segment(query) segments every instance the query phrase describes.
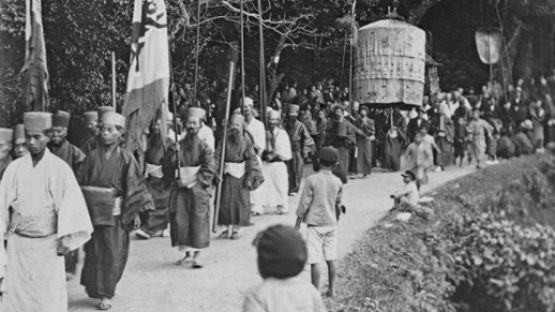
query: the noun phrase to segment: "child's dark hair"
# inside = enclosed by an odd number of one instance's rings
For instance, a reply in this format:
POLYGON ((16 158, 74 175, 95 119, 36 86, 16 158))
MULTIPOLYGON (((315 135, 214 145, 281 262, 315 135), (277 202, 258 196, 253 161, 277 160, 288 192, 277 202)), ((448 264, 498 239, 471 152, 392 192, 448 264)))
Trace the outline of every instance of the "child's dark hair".
POLYGON ((319 161, 321 165, 321 166, 328 167, 333 167, 338 163, 336 162, 335 162, 327 160, 321 160, 319 161))

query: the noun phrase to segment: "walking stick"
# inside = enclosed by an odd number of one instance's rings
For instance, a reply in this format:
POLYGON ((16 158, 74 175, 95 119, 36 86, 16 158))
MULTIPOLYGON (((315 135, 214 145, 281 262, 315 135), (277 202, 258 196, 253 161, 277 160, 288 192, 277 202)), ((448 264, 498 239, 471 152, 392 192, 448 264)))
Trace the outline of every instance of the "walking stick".
POLYGON ((229 73, 226 104, 224 119, 224 124, 222 142, 221 155, 219 164, 218 175, 218 183, 216 191, 215 206, 212 230, 213 233, 216 233, 217 227, 217 222, 219 215, 219 211, 221 203, 223 181, 225 160, 225 155, 227 139, 227 123, 229 118, 233 85, 234 85, 234 78, 235 66, 238 58, 237 47, 236 45, 232 45, 232 54, 230 59, 229 68, 229 73))
POLYGON ((180 168, 180 158, 179 160, 180 152, 179 139, 178 135, 177 118, 178 113, 177 108, 176 102, 174 96, 174 88, 175 86, 172 82, 172 88, 170 88, 170 92, 169 94, 170 100, 172 104, 173 114, 173 119, 174 137, 176 144, 176 159, 177 173, 177 177, 180 181, 181 179, 180 168))

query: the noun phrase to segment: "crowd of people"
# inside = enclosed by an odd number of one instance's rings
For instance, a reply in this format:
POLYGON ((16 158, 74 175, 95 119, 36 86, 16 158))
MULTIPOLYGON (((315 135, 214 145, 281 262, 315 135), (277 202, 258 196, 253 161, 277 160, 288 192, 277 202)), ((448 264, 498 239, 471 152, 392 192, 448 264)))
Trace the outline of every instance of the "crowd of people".
MULTIPOLYGON (((145 132, 145 144, 143 153, 131 153, 124 148, 125 118, 110 107, 103 106, 82 115, 90 134, 78 147, 67 140, 71 115, 65 111, 24 113, 22 124, 12 129, 0 128, 0 231, 7 242, 7 250, 0 249, 0 272, 3 302, 8 311, 42 310, 63 311, 67 309, 66 279, 76 274, 80 246, 84 245, 85 256, 80 280, 90 298, 99 298, 98 309, 108 310, 128 258, 131 232, 141 239, 170 236, 172 245, 182 253, 176 263, 202 269, 201 253, 210 244, 211 212, 215 206, 214 221, 220 228, 219 239, 240 239, 242 227, 252 225, 256 216, 265 213, 289 214, 289 197, 301 192, 296 229, 304 222, 308 227, 306 262, 311 264, 313 285, 319 287, 318 263, 326 261, 329 275, 328 294, 333 297, 337 251, 337 221, 345 209, 341 202, 342 187, 351 178, 365 178, 376 166, 393 171, 408 169, 403 175, 407 188, 391 196, 397 201, 414 201, 430 170, 443 170, 452 165, 475 161, 478 169, 486 163, 541 151, 549 143, 555 141, 555 107, 552 102, 551 81, 540 76, 539 82, 520 80, 505 93, 497 82, 485 85, 479 95, 459 89, 427 98, 421 107, 404 110, 399 107, 369 106, 350 101, 349 91, 330 84, 324 91, 323 84, 298 91, 295 83, 283 87, 265 112, 257 111, 254 98, 244 97, 225 124, 225 137, 216 138, 210 113, 199 107, 187 107, 180 116, 168 116, 168 137, 162 136, 162 119, 154 120, 145 132), (302 189, 304 163, 311 163, 317 173, 307 178, 302 189), (219 196, 213 196, 215 185, 219 185, 219 196), (260 119, 260 113, 266 114, 266 125, 260 119)), ((291 269, 278 265, 260 273, 276 272, 291 269)))

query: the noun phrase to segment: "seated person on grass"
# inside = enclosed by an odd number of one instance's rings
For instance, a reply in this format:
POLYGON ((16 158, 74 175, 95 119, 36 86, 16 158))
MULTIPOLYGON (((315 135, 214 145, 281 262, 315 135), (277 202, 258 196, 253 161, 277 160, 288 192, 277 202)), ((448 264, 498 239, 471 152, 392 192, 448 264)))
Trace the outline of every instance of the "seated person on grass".
POLYGON ((418 205, 419 197, 419 193, 416 182, 416 178, 415 174, 411 171, 407 170, 402 175, 405 185, 404 189, 396 192, 390 196, 394 201, 394 205, 393 209, 397 208, 401 205, 409 205, 409 207, 415 207, 418 205))

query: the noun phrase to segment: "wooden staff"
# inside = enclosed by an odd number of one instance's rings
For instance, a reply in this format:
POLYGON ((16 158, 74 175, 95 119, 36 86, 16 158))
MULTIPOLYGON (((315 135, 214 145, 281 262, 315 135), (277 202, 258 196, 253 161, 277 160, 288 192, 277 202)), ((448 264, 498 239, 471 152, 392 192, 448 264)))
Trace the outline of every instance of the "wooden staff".
POLYGON ((112 80, 112 104, 115 110, 116 108, 116 58, 115 53, 113 50, 111 53, 111 60, 112 80))
POLYGON ((180 150, 178 133, 177 120, 178 113, 177 106, 174 96, 174 92, 175 86, 172 82, 172 88, 170 88, 169 97, 170 102, 172 103, 173 115, 173 121, 174 137, 176 144, 176 158, 177 176, 178 180, 181 180, 180 167, 181 169, 180 162, 180 150))
POLYGON ((232 45, 232 55, 230 59, 229 68, 229 75, 227 91, 227 95, 224 119, 224 123, 222 142, 221 155, 219 164, 218 177, 219 177, 216 191, 215 206, 214 214, 212 232, 216 233, 220 207, 221 205, 222 189, 224 173, 225 159, 225 155, 227 139, 227 123, 229 119, 231 109, 231 102, 233 86, 234 84, 235 68, 238 57, 237 49, 237 45, 232 45))

